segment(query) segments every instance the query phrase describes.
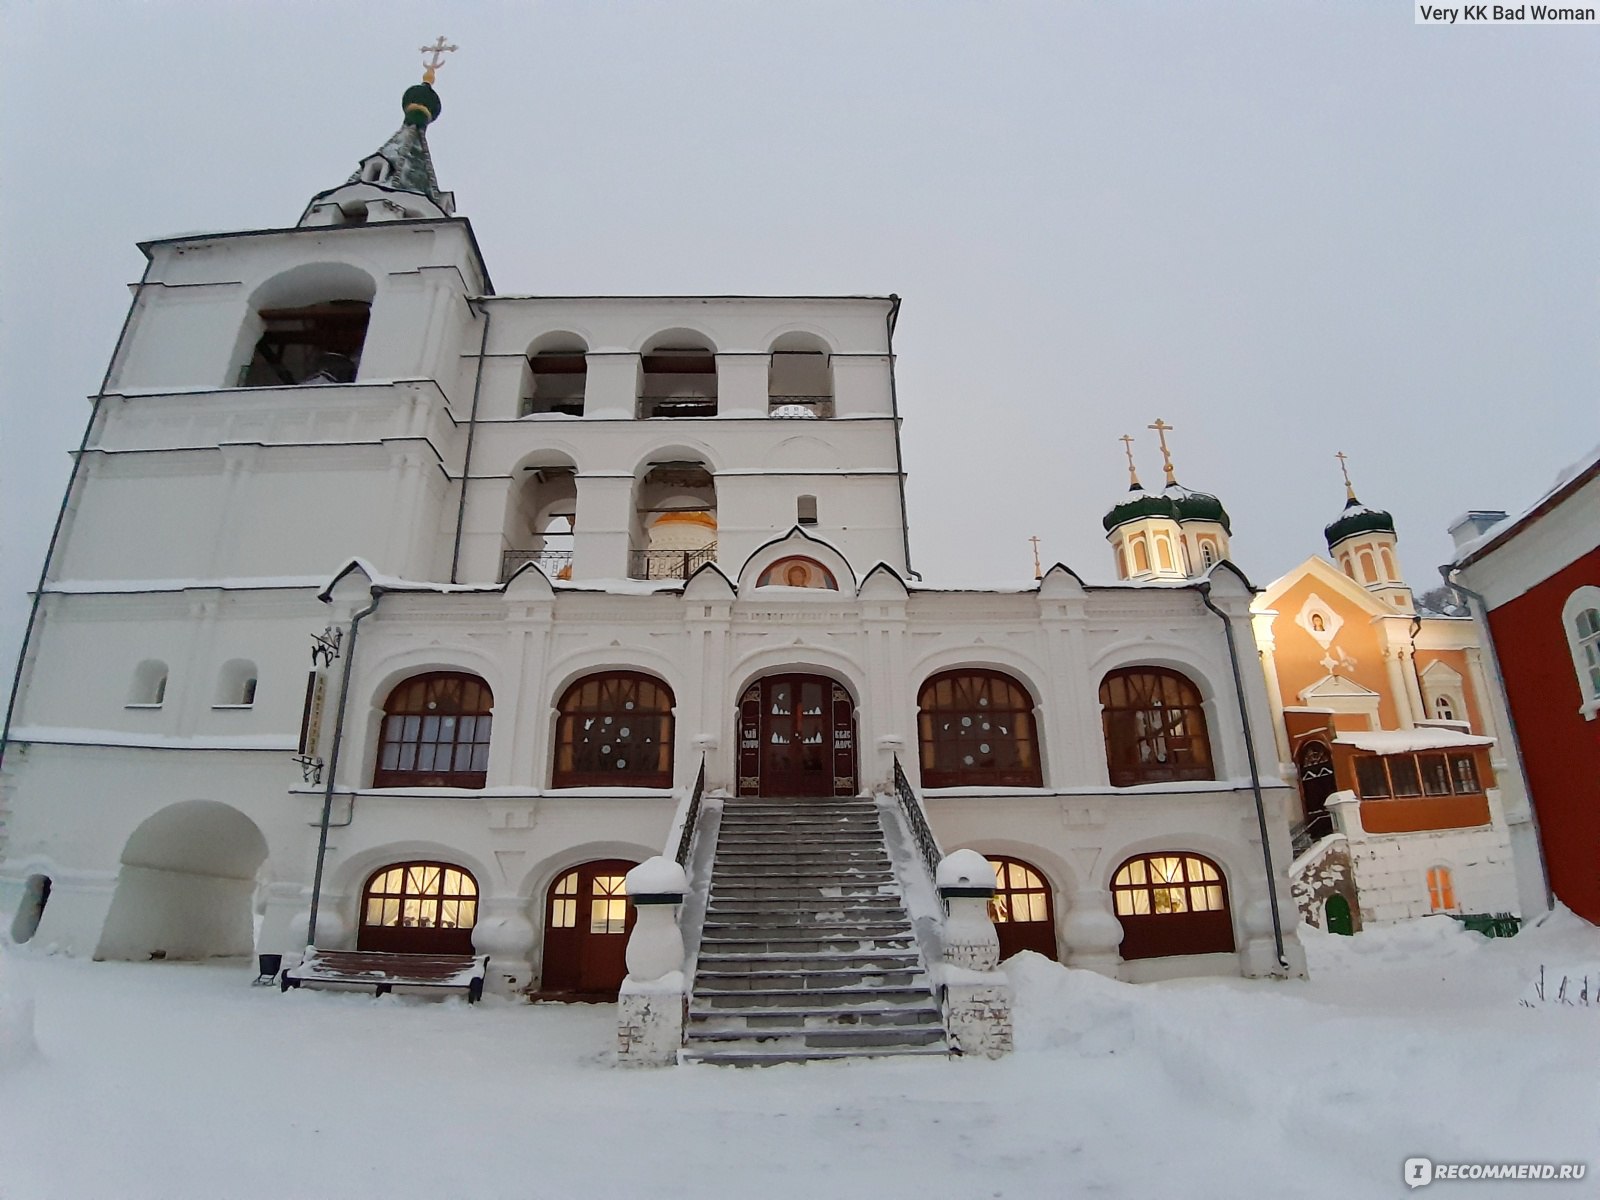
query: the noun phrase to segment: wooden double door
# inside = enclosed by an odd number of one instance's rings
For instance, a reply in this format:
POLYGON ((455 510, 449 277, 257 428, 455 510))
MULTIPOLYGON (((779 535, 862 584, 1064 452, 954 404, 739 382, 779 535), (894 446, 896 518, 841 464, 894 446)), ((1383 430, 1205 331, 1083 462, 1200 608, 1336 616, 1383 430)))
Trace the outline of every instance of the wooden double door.
POLYGON ((855 710, 849 692, 837 681, 818 675, 788 674, 765 677, 751 684, 741 698, 739 708, 739 794, 771 796, 854 796, 857 788, 855 710))
POLYGON ((625 875, 636 863, 625 860, 602 860, 585 863, 560 876, 551 886, 547 898, 541 992, 580 999, 615 999, 627 971, 625 960, 626 944, 637 914, 626 896, 625 875))

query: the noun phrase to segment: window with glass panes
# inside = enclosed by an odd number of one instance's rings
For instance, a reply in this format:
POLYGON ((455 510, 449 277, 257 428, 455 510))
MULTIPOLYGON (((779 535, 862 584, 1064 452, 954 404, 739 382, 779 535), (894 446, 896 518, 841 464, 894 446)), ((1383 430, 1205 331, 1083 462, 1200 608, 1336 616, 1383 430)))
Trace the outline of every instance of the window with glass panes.
POLYGON ((1586 677, 1579 680, 1584 684, 1588 699, 1600 698, 1600 609, 1588 608, 1579 612, 1574 620, 1581 669, 1586 677))
POLYGON ((1115 912, 1125 932, 1119 953, 1126 959, 1231 951, 1234 943, 1226 883, 1217 864, 1202 856, 1177 851, 1140 856, 1125 861, 1113 876, 1111 888, 1115 912))
POLYGON ((942 673, 929 679, 920 690, 918 721, 922 782, 925 787, 979 785, 1042 786, 1042 776, 1034 722, 1032 696, 1018 680, 997 671, 963 670, 942 673))
POLYGON ((477 788, 485 787, 492 718, 492 694, 482 680, 470 675, 435 673, 411 678, 394 689, 386 703, 373 786, 379 787, 434 786, 477 788))
POLYGON ((1422 752, 1414 754, 1358 756, 1354 761, 1358 793, 1362 799, 1403 799, 1461 794, 1481 794, 1483 790, 1474 755, 1466 753, 1422 752))
POLYGON ((1110 783, 1119 786, 1215 778, 1205 715, 1199 689, 1184 675, 1162 668, 1142 667, 1111 672, 1103 681, 1099 691, 1110 783))
POLYGON ((470 932, 477 921, 478 888, 471 873, 446 863, 421 861, 389 865, 379 870, 368 880, 363 892, 358 947, 365 949, 411 952, 471 952, 470 932))
POLYGON ((664 683, 639 673, 616 672, 582 678, 566 690, 558 705, 553 787, 599 786, 606 785, 668 787, 672 784, 674 720, 672 692, 664 683))

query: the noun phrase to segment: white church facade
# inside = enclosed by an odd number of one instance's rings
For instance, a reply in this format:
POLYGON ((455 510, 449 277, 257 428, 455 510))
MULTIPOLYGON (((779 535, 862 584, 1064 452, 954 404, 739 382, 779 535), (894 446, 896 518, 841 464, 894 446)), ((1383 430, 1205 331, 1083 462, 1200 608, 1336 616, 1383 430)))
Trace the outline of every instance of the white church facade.
POLYGON ((1197 973, 1296 974, 1304 971, 1287 869, 1296 792, 1278 776, 1271 711, 1251 636, 1251 588, 1226 560, 1226 515, 1187 493, 1196 538, 1180 570, 1133 565, 1137 504, 1112 531, 1123 578, 1093 586, 1058 564, 1029 589, 945 588, 920 580, 910 562, 893 345, 898 297, 553 297, 496 293, 469 225, 434 180, 424 137, 439 100, 425 84, 406 93, 407 124, 345 184, 316 196, 293 227, 154 240, 74 471, 27 642, 0 767, 0 910, 14 939, 85 956, 137 959, 299 951, 316 894, 318 946, 491 954, 490 988, 554 996, 616 994, 632 907, 620 883, 630 866, 673 850, 690 800, 912 795, 942 849, 973 848, 999 864, 1000 942, 1133 980, 1197 973))

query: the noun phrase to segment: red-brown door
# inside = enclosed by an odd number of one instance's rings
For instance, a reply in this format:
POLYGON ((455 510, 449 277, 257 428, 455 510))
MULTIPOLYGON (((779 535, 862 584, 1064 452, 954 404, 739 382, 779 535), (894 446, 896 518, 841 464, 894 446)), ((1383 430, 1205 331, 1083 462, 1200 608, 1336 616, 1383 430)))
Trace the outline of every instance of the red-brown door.
POLYGON ((542 991, 597 998, 615 998, 626 975, 625 950, 636 912, 625 896, 624 876, 636 863, 624 860, 602 860, 583 864, 557 878, 547 895, 542 991))
POLYGON ((846 688, 830 679, 812 675, 784 675, 767 677, 749 686, 740 703, 740 795, 816 797, 854 794, 856 789, 853 703, 846 688))
POLYGON ((1014 859, 990 856, 996 875, 996 892, 990 906, 990 915, 995 924, 1002 960, 1025 950, 1033 951, 1055 961, 1058 957, 1050 889, 1041 874, 1029 865, 1014 859))

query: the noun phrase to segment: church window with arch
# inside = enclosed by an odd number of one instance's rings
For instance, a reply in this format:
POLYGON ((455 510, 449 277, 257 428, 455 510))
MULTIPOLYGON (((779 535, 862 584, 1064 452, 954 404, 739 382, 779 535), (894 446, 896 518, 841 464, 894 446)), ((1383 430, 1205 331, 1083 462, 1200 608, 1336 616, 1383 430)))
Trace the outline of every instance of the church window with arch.
POLYGON ((1133 667, 1110 672, 1101 683, 1099 695, 1111 785, 1121 787, 1141 784, 1213 779, 1214 773, 1203 701, 1196 685, 1179 672, 1157 667, 1133 667))
POLYGON ((481 788, 485 786, 491 732, 493 699, 489 687, 478 677, 460 673, 436 672, 413 677, 399 684, 386 699, 373 787, 428 787, 481 788))
POLYGON ((1042 774, 1031 693, 1016 679, 997 670, 965 669, 936 674, 924 684, 919 694, 918 726, 922 782, 925 787, 945 787, 999 785, 1042 787, 1042 774))
POLYGON ((1568 597, 1563 610, 1563 623, 1581 700, 1580 713, 1587 720, 1594 720, 1600 711, 1600 587, 1586 585, 1577 589, 1568 597))
POLYGON ((620 671, 591 675, 574 682, 563 694, 558 704, 553 788, 595 786, 671 787, 673 773, 674 695, 665 683, 641 673, 620 671))

